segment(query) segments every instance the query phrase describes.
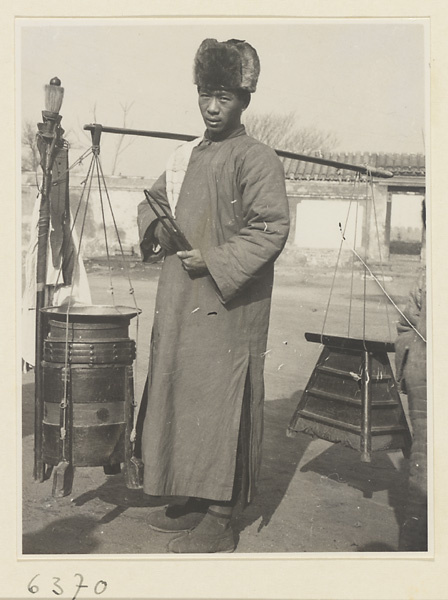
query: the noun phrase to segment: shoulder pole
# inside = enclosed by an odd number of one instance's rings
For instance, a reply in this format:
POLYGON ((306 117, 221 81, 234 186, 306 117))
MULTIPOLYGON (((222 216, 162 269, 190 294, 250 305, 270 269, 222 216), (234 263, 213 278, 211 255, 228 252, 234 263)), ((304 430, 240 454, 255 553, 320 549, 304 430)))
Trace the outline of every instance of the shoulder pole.
MULTIPOLYGON (((339 170, 351 170, 363 174, 383 178, 389 178, 393 177, 393 173, 383 169, 379 169, 366 165, 359 165, 335 161, 322 157, 300 154, 278 149, 274 150, 279 156, 296 160, 320 164, 332 167, 339 170)), ((98 124, 86 124, 83 129, 92 132, 99 129, 105 133, 150 137, 183 141, 191 141, 199 136, 167 132, 151 131, 105 126, 98 124)))

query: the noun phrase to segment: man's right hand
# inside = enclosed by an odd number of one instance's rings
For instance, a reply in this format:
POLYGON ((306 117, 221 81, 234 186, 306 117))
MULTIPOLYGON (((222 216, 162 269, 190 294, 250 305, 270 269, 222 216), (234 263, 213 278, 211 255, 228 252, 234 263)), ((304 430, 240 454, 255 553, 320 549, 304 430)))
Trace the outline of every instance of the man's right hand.
POLYGON ((159 221, 155 228, 154 234, 163 250, 168 254, 174 254, 178 249, 175 243, 171 237, 166 230, 162 223, 159 221))

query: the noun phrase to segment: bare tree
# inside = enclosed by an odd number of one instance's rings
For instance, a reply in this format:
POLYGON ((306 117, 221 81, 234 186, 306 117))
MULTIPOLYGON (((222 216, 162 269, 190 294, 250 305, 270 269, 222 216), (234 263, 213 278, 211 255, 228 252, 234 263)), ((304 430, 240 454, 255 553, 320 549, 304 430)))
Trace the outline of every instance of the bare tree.
POLYGON ((339 143, 338 139, 333 132, 325 132, 313 127, 298 126, 298 118, 295 112, 291 112, 283 115, 272 113, 250 113, 245 116, 245 124, 248 134, 276 149, 305 154, 330 152, 335 149, 339 143))
MULTIPOLYGON (((37 123, 30 120, 24 120, 22 128, 22 135, 21 139, 22 147, 22 160, 21 167, 22 171, 30 171, 37 172, 40 164, 40 155, 37 143, 37 134, 38 130, 37 123)), ((64 132, 63 136, 70 146, 75 149, 80 147, 77 137, 72 130, 69 130, 64 132), (73 137, 77 141, 72 142, 73 137)))
MULTIPOLYGON (((120 135, 116 144, 113 162, 111 173, 111 175, 115 175, 120 156, 136 139, 132 137, 129 138, 127 143, 123 144, 125 138, 124 134, 120 135)), ((130 104, 126 103, 124 104, 120 103, 122 110, 122 127, 125 128, 127 127, 127 120, 128 114, 132 107, 133 102, 130 104)))
MULTIPOLYGON (((116 173, 121 155, 128 149, 131 144, 135 142, 135 137, 129 136, 127 143, 124 143, 126 135, 122 134, 117 136, 112 137, 116 139, 115 147, 112 151, 112 166, 109 172, 110 175, 115 175, 116 173)), ((128 119, 129 113, 134 103, 134 102, 119 103, 122 110, 121 128, 122 126, 124 128, 128 126, 128 119)), ((100 123, 98 116, 97 105, 95 101, 91 109, 92 119, 92 123, 100 123)), ((83 130, 83 126, 79 123, 79 130, 83 132, 83 137, 88 139, 91 144, 91 135, 83 130)), ((108 167, 104 167, 105 173, 108 167)))
POLYGON ((36 136, 37 132, 37 124, 32 122, 31 120, 26 120, 23 122, 21 139, 22 147, 22 152, 21 171, 31 171, 36 172, 40 163, 40 157, 38 149, 36 136))

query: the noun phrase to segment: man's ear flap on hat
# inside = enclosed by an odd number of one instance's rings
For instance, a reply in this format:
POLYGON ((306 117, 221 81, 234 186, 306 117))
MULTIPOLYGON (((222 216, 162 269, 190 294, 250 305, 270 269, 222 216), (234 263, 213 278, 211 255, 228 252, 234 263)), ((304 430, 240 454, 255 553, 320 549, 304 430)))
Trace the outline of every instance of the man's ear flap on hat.
POLYGON ((245 90, 241 90, 241 89, 235 91, 239 98, 243 103, 244 105, 242 109, 243 111, 247 109, 251 101, 251 93, 250 93, 245 90))

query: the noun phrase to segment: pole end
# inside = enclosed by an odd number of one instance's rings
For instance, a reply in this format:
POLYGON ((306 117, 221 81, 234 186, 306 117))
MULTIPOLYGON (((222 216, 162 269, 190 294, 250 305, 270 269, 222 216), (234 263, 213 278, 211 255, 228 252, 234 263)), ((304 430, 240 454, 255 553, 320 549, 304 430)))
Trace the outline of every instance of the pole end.
POLYGON ((50 113, 59 114, 60 108, 61 108, 64 94, 64 89, 61 85, 61 80, 56 77, 51 79, 49 84, 45 85, 45 109, 50 113))

